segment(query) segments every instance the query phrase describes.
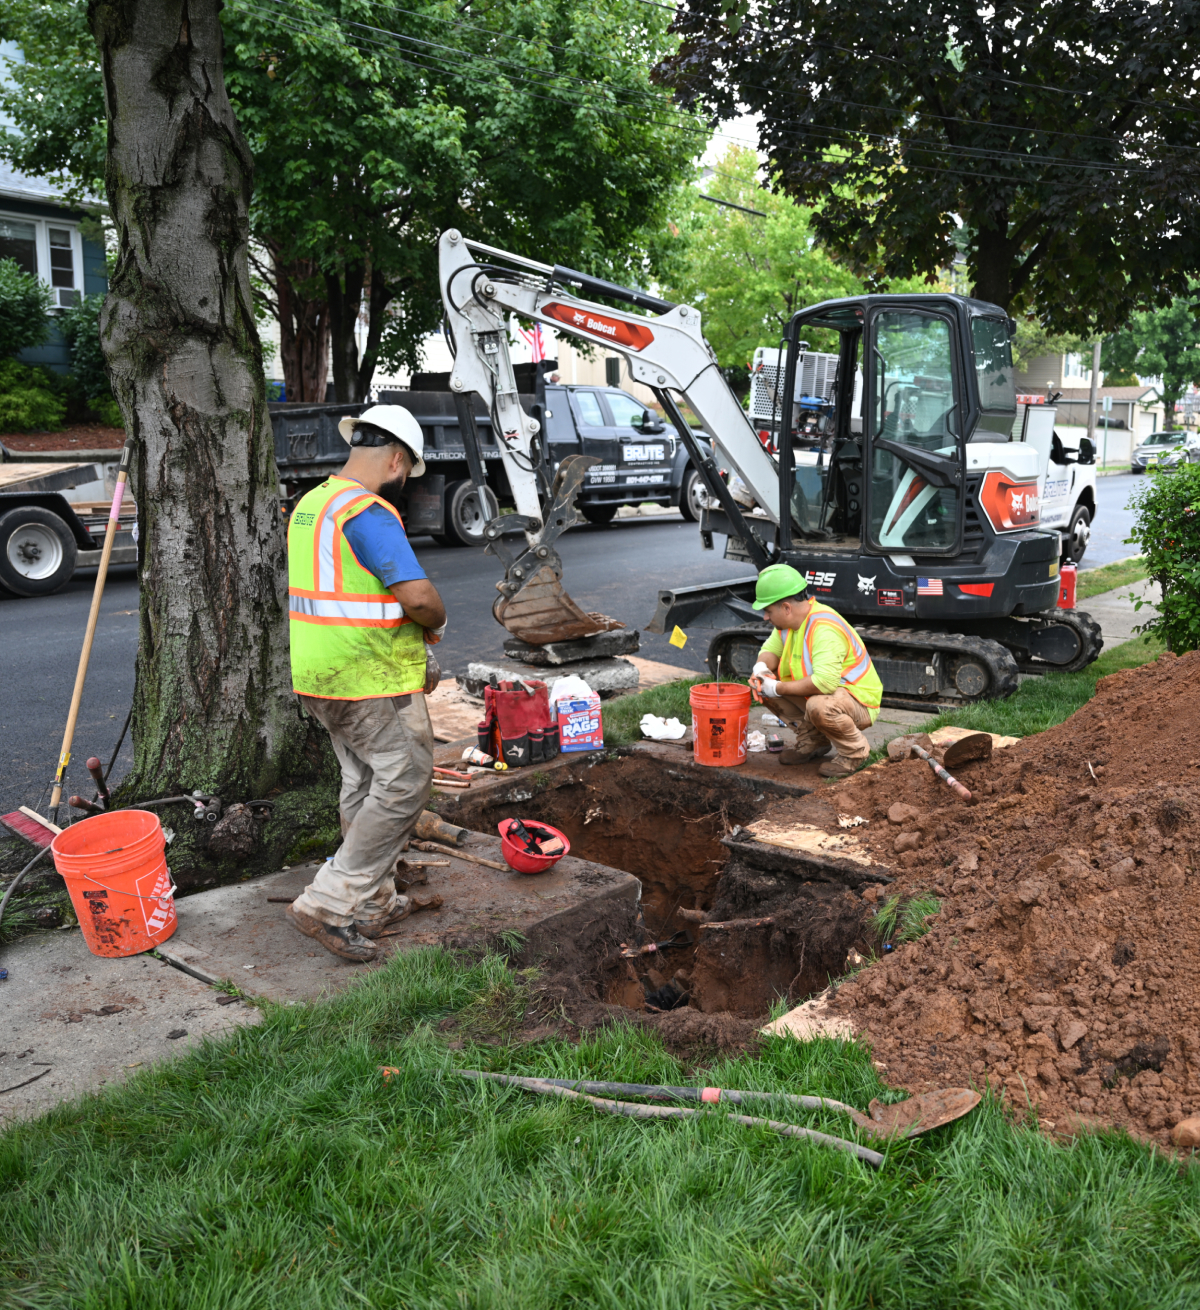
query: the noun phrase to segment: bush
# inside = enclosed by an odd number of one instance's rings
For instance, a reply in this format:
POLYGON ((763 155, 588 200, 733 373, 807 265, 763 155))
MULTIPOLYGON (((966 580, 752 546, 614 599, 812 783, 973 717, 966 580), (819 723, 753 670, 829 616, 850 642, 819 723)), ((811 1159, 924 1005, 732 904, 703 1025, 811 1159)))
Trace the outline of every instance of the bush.
POLYGON ((105 299, 103 295, 93 295, 84 298, 77 304, 64 311, 58 321, 70 353, 71 371, 72 411, 79 409, 86 411, 77 415, 81 419, 93 416, 109 426, 123 427, 123 418, 111 390, 108 371, 101 343, 99 318, 105 299))
POLYGON ((24 349, 43 345, 49 334, 50 324, 48 315, 52 305, 52 291, 35 276, 23 272, 14 260, 3 258, 0 262, 0 359, 7 359, 24 349))
POLYGON ((63 381, 44 368, 22 365, 11 359, 0 361, 0 433, 40 430, 61 430, 67 410, 67 402, 63 392, 63 381))
POLYGON ((1175 469, 1148 473, 1146 484, 1137 491, 1131 504, 1136 518, 1130 541, 1139 544, 1149 576, 1160 584, 1162 593, 1157 616, 1141 624, 1139 630, 1164 640, 1168 649, 1178 654, 1200 647, 1200 465, 1185 464, 1175 469))

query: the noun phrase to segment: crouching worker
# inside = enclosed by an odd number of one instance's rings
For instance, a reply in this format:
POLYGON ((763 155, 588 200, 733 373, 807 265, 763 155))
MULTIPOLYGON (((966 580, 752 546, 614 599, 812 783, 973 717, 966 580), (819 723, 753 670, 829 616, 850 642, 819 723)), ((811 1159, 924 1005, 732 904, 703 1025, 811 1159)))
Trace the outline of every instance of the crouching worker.
POLYGON ((796 732, 796 748, 780 755, 781 764, 801 764, 836 752, 834 758, 821 764, 817 772, 825 778, 848 777, 865 762, 871 748, 862 732, 878 717, 883 687, 857 631, 831 608, 808 597, 806 579, 793 567, 779 563, 761 571, 757 581, 754 609, 762 611, 775 630, 761 650, 750 683, 758 699, 796 732))
POLYGON ((357 418, 342 418, 338 429, 352 450, 342 471, 302 497, 290 519, 288 537, 291 659, 294 687, 305 710, 327 728, 342 771, 340 810, 344 843, 287 911, 294 926, 338 957, 367 962, 377 955, 376 941, 410 912, 408 897, 396 894, 392 870, 431 793, 434 736, 423 693, 437 687, 437 664, 426 652, 445 632, 446 613, 439 594, 416 561, 395 504, 407 478, 424 474, 423 435, 417 420, 400 406, 373 406, 357 418))

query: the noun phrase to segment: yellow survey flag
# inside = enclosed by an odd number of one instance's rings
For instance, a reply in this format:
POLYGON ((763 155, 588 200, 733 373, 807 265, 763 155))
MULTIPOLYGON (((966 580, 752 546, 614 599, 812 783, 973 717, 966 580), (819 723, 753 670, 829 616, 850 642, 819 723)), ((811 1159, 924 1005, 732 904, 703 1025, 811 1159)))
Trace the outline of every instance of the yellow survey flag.
POLYGON ((676 625, 669 639, 669 644, 681 649, 685 646, 688 639, 687 635, 676 625))

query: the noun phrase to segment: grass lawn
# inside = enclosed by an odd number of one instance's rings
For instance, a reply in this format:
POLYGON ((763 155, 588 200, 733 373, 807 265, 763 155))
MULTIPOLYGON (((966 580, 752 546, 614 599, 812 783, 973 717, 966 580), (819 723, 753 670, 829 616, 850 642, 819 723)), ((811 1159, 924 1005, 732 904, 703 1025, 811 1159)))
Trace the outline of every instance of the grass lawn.
POLYGON ((1147 577, 1147 568, 1144 558, 1139 556, 1079 573, 1077 580, 1077 600, 1083 600, 1119 588, 1128 586, 1147 577))
MULTIPOLYGON (((268 1009, 263 1027, 235 1033, 0 1135, 0 1305, 97 1310, 172 1307, 266 1310, 271 1307, 713 1308, 998 1307, 1200 1306, 1200 1177, 1114 1133, 1058 1144, 1029 1127, 1013 1127, 993 1103, 925 1139, 891 1146, 879 1172, 834 1151, 712 1119, 640 1123, 452 1075, 457 1068, 821 1093, 861 1105, 882 1090, 867 1051, 844 1043, 770 1040, 762 1056, 720 1063, 691 1079, 651 1034, 617 1026, 576 1047, 560 1042, 451 1049, 435 1025, 447 1011, 511 1012, 518 980, 496 956, 469 965, 436 948, 397 958, 334 1001, 268 1009), (401 1070, 385 1083, 379 1064, 401 1070)), ((846 1120, 827 1112, 796 1119, 848 1137, 846 1120)))

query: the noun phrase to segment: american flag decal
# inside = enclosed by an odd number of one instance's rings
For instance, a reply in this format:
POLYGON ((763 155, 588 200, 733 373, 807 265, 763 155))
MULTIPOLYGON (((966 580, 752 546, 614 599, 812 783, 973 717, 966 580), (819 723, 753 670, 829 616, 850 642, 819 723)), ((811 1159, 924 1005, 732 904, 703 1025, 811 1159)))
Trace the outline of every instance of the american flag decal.
POLYGON ((917 578, 917 595, 940 596, 944 595, 943 583, 940 578, 917 578))

